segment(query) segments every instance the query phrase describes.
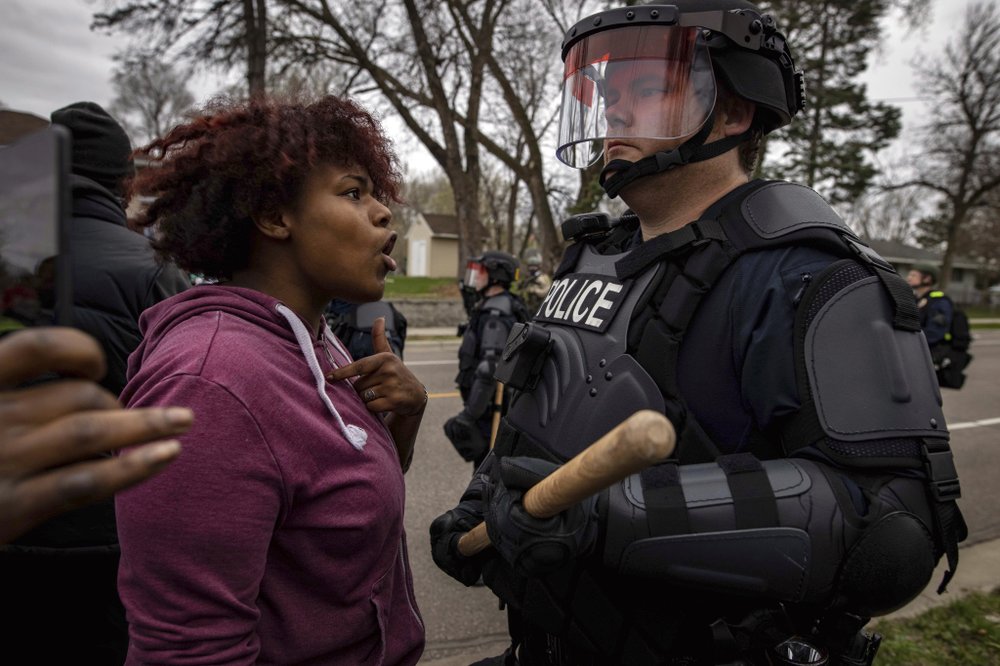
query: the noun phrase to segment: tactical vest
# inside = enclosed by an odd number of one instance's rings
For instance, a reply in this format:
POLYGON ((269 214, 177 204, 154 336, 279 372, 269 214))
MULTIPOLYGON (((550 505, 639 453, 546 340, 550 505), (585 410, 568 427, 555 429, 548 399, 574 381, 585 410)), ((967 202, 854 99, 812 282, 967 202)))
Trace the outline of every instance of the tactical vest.
MULTIPOLYGON (((729 197, 696 222, 642 244, 628 253, 614 250, 635 232, 635 223, 621 225, 609 233, 577 242, 568 249, 548 295, 531 323, 514 327, 498 368, 497 378, 520 390, 514 398, 497 442, 498 456, 514 451, 564 462, 640 408, 657 409, 667 415, 678 431, 677 455, 681 464, 712 461, 720 454, 685 405, 677 384, 677 357, 686 331, 699 305, 726 269, 743 253, 786 246, 811 246, 857 262, 879 277, 893 302, 895 327, 909 331, 921 330, 911 289, 887 262, 859 240, 821 197, 808 187, 787 183, 757 181, 741 189, 743 196, 729 197)), ((820 438, 819 427, 808 415, 808 400, 801 411, 805 414, 789 424, 803 446, 820 438)), ((760 440, 757 457, 772 458, 783 454, 760 440)))

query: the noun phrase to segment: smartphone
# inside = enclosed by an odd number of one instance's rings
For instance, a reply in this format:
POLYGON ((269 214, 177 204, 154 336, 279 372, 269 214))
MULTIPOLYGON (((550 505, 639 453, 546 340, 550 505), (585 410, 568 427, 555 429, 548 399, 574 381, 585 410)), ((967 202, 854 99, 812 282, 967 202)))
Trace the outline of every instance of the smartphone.
POLYGON ((0 335, 30 326, 71 325, 72 301, 71 267, 67 237, 71 203, 69 178, 70 134, 64 127, 54 125, 24 137, 13 143, 0 147, 0 335))

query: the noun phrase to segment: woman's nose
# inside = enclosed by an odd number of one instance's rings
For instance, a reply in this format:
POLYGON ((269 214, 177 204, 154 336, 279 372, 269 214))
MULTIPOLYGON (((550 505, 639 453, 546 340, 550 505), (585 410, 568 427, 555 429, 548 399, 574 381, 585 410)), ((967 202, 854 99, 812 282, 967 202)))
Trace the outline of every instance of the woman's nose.
POLYGON ((388 226, 392 218, 392 211, 384 204, 382 202, 376 201, 372 216, 373 222, 378 226, 384 227, 388 226))

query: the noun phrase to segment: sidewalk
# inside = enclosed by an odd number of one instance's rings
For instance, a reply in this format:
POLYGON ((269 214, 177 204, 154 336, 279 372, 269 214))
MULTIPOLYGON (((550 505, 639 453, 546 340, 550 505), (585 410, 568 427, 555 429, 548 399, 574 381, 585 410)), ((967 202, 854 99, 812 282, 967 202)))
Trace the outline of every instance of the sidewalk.
MULTIPOLYGON (((972 592, 978 591, 986 592, 1000 585, 1000 538, 960 549, 960 560, 958 570, 944 595, 935 593, 947 564, 943 558, 926 590, 916 599, 902 609, 875 621, 868 626, 876 626, 879 621, 912 617, 932 608, 951 603, 972 592)), ((437 659, 420 661, 419 666, 465 666, 488 655, 501 653, 507 644, 503 641, 498 642, 486 639, 480 642, 472 638, 466 640, 470 647, 465 653, 437 659)))
POLYGON ((415 340, 424 340, 450 337, 457 341, 461 338, 457 335, 457 326, 448 326, 444 327, 421 327, 417 328, 407 327, 406 341, 415 340))

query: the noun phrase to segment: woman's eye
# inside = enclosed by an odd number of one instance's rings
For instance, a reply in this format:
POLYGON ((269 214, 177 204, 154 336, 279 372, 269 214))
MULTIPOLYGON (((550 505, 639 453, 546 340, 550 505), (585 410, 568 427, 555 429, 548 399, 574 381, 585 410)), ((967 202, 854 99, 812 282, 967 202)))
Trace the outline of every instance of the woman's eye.
POLYGON ((360 189, 354 188, 344 193, 344 195, 351 198, 355 200, 361 200, 361 193, 360 189))

